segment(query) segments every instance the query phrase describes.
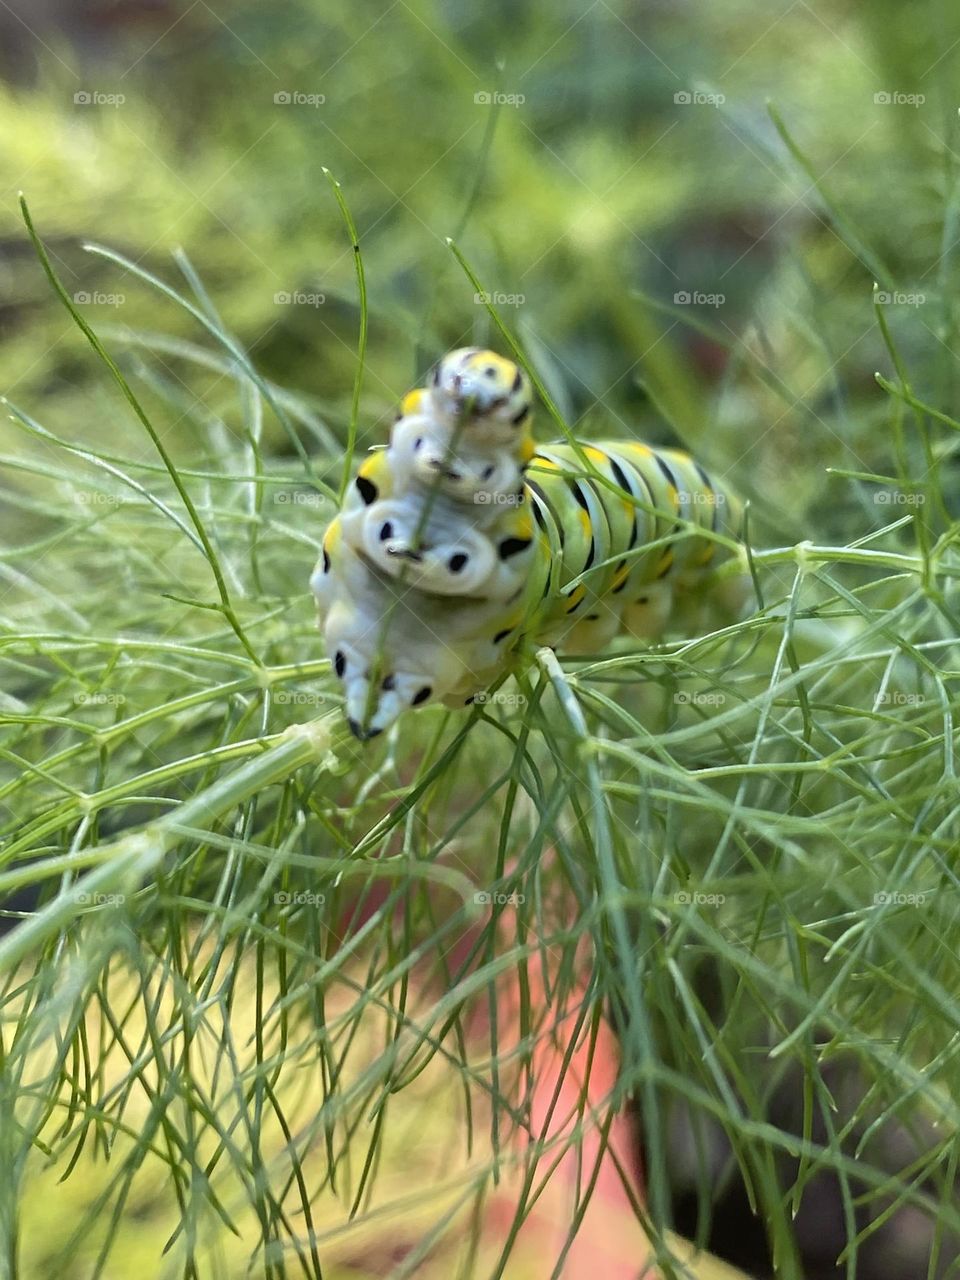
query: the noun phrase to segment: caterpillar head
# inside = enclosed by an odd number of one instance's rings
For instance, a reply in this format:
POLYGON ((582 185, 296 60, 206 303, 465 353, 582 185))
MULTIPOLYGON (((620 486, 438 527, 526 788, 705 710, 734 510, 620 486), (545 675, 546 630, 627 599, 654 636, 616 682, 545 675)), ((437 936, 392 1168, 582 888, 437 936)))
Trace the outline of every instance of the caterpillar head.
POLYGON ((510 445, 522 440, 527 433, 532 402, 529 378, 516 363, 491 351, 477 348, 459 348, 444 356, 434 370, 430 391, 435 410, 461 426, 461 439, 466 447, 480 448, 485 446, 510 445))
POLYGON ((528 378, 515 363, 489 351, 464 347, 445 356, 435 368, 429 388, 411 392, 405 398, 391 438, 390 457, 398 484, 402 486, 407 476, 464 504, 497 503, 499 494, 514 496, 522 483, 522 472, 535 450, 530 430, 531 389, 528 378))
POLYGON ((359 556, 345 554, 332 562, 332 590, 319 599, 325 646, 335 674, 343 689, 346 719, 353 734, 362 741, 378 736, 406 711, 436 703, 463 706, 468 696, 487 685, 502 663, 502 645, 492 645, 492 637, 503 625, 503 605, 495 601, 465 603, 451 611, 449 600, 405 588, 370 570, 359 556), (477 646, 477 635, 489 641, 477 646))

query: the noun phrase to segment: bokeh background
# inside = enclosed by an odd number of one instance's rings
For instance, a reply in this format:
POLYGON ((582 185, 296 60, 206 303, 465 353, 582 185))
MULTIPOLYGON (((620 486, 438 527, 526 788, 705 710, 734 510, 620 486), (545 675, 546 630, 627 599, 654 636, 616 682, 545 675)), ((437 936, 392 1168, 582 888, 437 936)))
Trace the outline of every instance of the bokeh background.
MULTIPOLYGON (((323 167, 339 179, 358 226, 370 292, 370 344, 363 427, 379 440, 395 401, 438 352, 458 342, 489 337, 489 319, 445 243, 453 236, 537 360, 561 407, 586 435, 616 418, 648 434, 675 432, 736 466, 736 479, 795 532, 838 518, 854 497, 843 482, 824 483, 825 464, 880 471, 875 424, 884 400, 871 379, 885 359, 872 305, 873 282, 904 302, 889 309, 907 355, 926 361, 941 396, 952 393, 956 369, 940 348, 952 297, 955 190, 957 17, 947 4, 723 3, 324 4, 295 0, 274 11, 256 4, 129 0, 67 4, 14 0, 0 11, 4 75, 0 157, 4 179, 0 379, 8 394, 42 407, 47 425, 111 430, 93 371, 79 366, 77 334, 50 296, 22 232, 14 194, 22 187, 66 281, 103 330, 175 336, 185 317, 134 287, 130 276, 83 253, 84 240, 103 242, 163 275, 174 245, 187 249, 226 321, 271 378, 305 393, 334 432, 344 428, 356 359, 357 305, 353 256, 323 167), (770 117, 773 102, 802 157, 791 156, 770 117), (710 448, 715 431, 734 434, 740 449, 710 448)), ((191 437, 194 381, 170 436, 191 437)), ((176 383, 182 368, 172 351, 162 375, 176 383)))
MULTIPOLYGON (((918 397, 947 411, 957 403, 957 247, 960 242, 960 12, 946 0, 773 0, 491 0, 479 5, 457 0, 288 0, 282 5, 217 0, 5 0, 0 14, 0 391, 63 441, 152 463, 154 456, 43 276, 16 205, 21 189, 64 285, 154 414, 172 456, 196 464, 248 430, 234 369, 212 356, 191 316, 126 269, 84 249, 93 241, 185 290, 175 251, 185 250, 222 322, 290 403, 321 478, 336 484, 350 417, 360 328, 355 252, 328 173, 336 179, 358 229, 370 311, 359 444, 382 443, 399 398, 443 350, 466 342, 499 343, 486 303, 490 301, 517 335, 567 421, 584 440, 610 431, 687 444, 748 497, 760 541, 839 543, 890 523, 891 507, 853 473, 894 475, 889 400, 874 378, 894 371, 877 313, 877 300, 918 397), (470 262, 484 297, 463 271, 447 240, 470 262)), ((59 483, 47 445, 4 423, 0 539, 12 552, 5 578, 16 586, 25 567, 17 547, 44 546, 30 561, 31 591, 70 602, 78 573, 89 590, 111 591, 116 571, 46 553, 59 483)), ((797 1229, 806 1280, 845 1276, 836 1184, 827 1177, 807 1198, 797 1229)), ((275 496, 303 537, 275 559, 269 588, 292 599, 306 658, 320 658, 305 588, 318 511, 292 505, 288 488, 275 496)), ((859 1252, 856 1280, 914 1280, 927 1273, 928 1224, 902 1215, 859 1252)), ((736 1184, 712 1227, 710 1246, 758 1276, 774 1274, 767 1244, 736 1184)), ((704 1154, 687 1143, 679 1119, 672 1171, 679 1225, 693 1235, 704 1154)), ((31 1256, 42 1274, 42 1234, 63 1240, 85 1191, 72 1181, 63 1216, 33 1198, 31 1256)), ((293 476, 299 463, 283 426, 269 413, 260 425, 272 469, 293 476)), ((799 1081, 788 1073, 770 1085, 772 1119, 786 1131, 797 1130, 799 1081)), ((853 1115, 862 1101, 855 1075, 832 1082, 853 1115)), ((336 1275, 374 1274, 369 1255, 336 1275)), ((727 1154, 714 1134, 717 1168, 727 1154)))

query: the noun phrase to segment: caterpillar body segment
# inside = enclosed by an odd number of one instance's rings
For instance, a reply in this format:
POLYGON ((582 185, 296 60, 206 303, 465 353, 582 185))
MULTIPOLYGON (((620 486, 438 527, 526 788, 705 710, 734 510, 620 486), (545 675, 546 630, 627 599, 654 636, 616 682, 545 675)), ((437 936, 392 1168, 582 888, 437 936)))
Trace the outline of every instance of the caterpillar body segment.
POLYGON ((340 512, 328 526, 312 582, 328 653, 344 688, 347 718, 358 738, 373 737, 407 709, 438 701, 462 707, 511 667, 524 640, 574 653, 598 652, 621 630, 654 641, 677 618, 694 627, 740 609, 746 594, 742 575, 712 600, 709 590, 717 565, 731 553, 717 538, 737 541, 741 534, 741 509, 733 495, 685 453, 629 441, 535 447, 530 436, 531 396, 528 379, 514 363, 490 352, 465 347, 444 356, 427 386, 405 396, 387 448, 375 450, 361 465, 340 512))

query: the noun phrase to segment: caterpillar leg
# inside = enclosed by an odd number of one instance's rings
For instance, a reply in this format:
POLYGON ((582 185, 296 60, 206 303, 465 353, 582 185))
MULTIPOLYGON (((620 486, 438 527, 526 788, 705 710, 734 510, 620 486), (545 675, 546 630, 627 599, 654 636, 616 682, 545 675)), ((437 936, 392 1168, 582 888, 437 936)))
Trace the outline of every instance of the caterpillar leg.
POLYGON ((670 620, 674 597, 673 585, 666 582, 656 582, 645 585, 636 597, 625 604, 623 614, 624 629, 637 638, 647 640, 656 640, 661 636, 670 620))
POLYGON ((563 653, 574 654, 590 654, 597 653, 604 649, 619 632, 622 625, 622 616, 620 608, 611 608, 604 600, 596 600, 591 611, 575 624, 567 634, 560 639, 558 647, 563 653))
POLYGON ((678 628, 688 634, 698 634, 730 625, 745 616, 754 597, 753 581, 748 574, 739 574, 719 581, 710 582, 710 575, 702 575, 705 580, 688 582, 678 585, 675 596, 674 619, 678 628))

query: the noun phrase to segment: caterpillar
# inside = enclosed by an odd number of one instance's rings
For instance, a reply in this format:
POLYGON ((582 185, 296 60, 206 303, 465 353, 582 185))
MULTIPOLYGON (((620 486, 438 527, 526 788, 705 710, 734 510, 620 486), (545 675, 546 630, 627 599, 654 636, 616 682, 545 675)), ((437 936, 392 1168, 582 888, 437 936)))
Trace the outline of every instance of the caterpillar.
POLYGON ((531 433, 533 401, 529 378, 515 362, 486 349, 460 348, 445 355, 435 367, 428 384, 405 395, 386 447, 377 448, 362 462, 338 512, 323 534, 320 559, 310 579, 327 651, 344 690, 348 726, 361 741, 378 735, 407 709, 437 702, 454 707, 468 705, 514 664, 529 640, 568 653, 596 653, 622 631, 646 641, 656 640, 672 622, 691 630, 709 607, 732 615, 743 605, 745 575, 708 591, 718 564, 732 553, 726 541, 742 539, 742 508, 732 493, 686 453, 624 439, 579 447, 564 442, 537 447, 531 433))

